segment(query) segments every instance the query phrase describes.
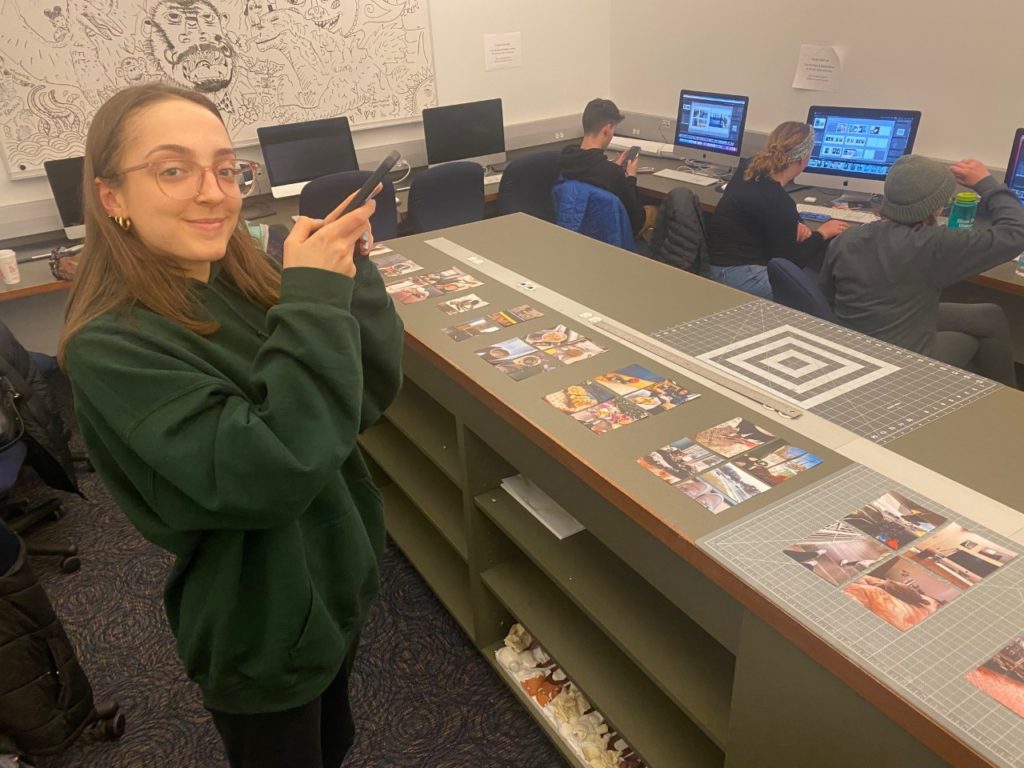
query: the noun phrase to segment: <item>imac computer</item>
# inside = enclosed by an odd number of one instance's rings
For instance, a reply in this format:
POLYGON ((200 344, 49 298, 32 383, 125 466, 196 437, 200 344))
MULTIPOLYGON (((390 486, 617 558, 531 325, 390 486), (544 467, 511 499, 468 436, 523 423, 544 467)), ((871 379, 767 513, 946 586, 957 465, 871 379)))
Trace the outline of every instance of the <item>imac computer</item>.
POLYGON ((797 184, 876 194, 882 194, 886 174, 893 163, 904 155, 912 152, 921 116, 920 111, 823 106, 811 106, 808 113, 807 122, 814 129, 814 144, 808 166, 795 180, 797 184))
POLYGON ((676 129, 674 141, 676 155, 696 166, 703 164, 709 165, 724 158, 736 158, 740 156, 749 99, 743 96, 683 90, 680 93, 676 129))
POLYGON ((1015 134, 1008 163, 1005 179, 1006 184, 1018 197, 1024 204, 1024 128, 1018 128, 1015 134))
POLYGON ((50 187, 56 203, 66 237, 70 240, 82 240, 85 235, 82 192, 84 157, 73 157, 64 159, 45 161, 44 167, 50 187))
POLYGON ((422 114, 427 160, 430 166, 458 160, 474 161, 484 166, 493 166, 506 161, 502 103, 501 98, 486 100, 424 109, 422 114))
POLYGON ((349 124, 347 117, 339 117, 289 124, 256 128, 264 162, 271 185, 271 192, 274 198, 284 198, 298 195, 307 182, 322 176, 359 169, 349 124))

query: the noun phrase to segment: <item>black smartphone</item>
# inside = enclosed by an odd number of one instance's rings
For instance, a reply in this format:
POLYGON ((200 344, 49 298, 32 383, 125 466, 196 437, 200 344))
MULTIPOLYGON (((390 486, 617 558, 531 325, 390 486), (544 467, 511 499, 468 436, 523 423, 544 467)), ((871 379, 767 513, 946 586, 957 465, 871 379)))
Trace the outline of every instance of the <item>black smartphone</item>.
POLYGON ((384 159, 377 168, 357 192, 349 203, 340 214, 340 217, 362 206, 373 194, 377 186, 400 158, 400 154, 397 150, 393 150, 384 159))
POLYGON ((622 165, 624 167, 633 160, 640 154, 641 148, 634 145, 629 148, 626 153, 622 165))

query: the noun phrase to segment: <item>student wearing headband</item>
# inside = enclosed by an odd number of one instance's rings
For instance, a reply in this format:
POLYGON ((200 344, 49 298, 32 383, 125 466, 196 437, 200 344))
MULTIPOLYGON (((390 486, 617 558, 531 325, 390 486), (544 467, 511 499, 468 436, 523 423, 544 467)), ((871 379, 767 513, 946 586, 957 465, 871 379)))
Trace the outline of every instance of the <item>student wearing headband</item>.
POLYGON ((719 282, 767 299, 773 298, 766 268, 769 260, 777 257, 789 259, 801 267, 818 267, 824 254, 826 241, 844 231, 848 224, 834 220, 827 221, 813 233, 800 221, 794 201, 783 187, 803 172, 813 147, 814 134, 810 126, 796 122, 784 122, 772 131, 764 148, 738 169, 728 185, 709 226, 710 277, 719 282))

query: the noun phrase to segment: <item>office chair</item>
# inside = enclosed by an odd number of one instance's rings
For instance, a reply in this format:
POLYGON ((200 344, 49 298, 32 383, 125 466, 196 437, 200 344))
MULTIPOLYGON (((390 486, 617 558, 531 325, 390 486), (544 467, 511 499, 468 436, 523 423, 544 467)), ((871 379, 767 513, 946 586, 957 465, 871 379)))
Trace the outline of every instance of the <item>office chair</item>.
POLYGON ((423 171, 413 177, 409 194, 408 215, 413 233, 420 233, 481 220, 484 214, 483 169, 478 163, 464 161, 443 164, 423 171))
POLYGON ((827 321, 835 323, 836 319, 826 299, 814 281, 798 266, 787 259, 773 258, 768 262, 767 273, 775 302, 827 321))
MULTIPOLYGON (((372 175, 370 171, 348 171, 328 175, 310 181, 301 191, 299 201, 299 215, 320 219, 324 217, 337 207, 347 196, 358 189, 372 175)), ((375 198, 376 208, 371 220, 374 239, 378 241, 385 241, 395 238, 398 234, 398 218, 394 187, 390 179, 386 178, 382 182, 383 189, 375 198)))
POLYGON ((498 215, 522 212, 553 223, 556 217, 550 191, 560 176, 560 151, 544 151, 533 153, 509 162, 502 176, 499 188, 498 205, 498 215))
MULTIPOLYGON (((28 444, 23 440, 19 440, 0 452, 0 516, 14 532, 20 533, 47 519, 58 520, 62 512, 60 499, 52 497, 32 506, 25 503, 10 503, 6 499, 17 480, 28 453, 28 444)), ((61 570, 66 573, 76 572, 81 566, 76 545, 44 545, 32 543, 27 545, 28 554, 35 556, 48 556, 59 557, 61 570)))
POLYGON ((561 180, 552 187, 552 199, 556 214, 556 223, 560 226, 609 244, 636 252, 636 247, 629 218, 624 206, 617 196, 606 190, 577 180, 561 180))

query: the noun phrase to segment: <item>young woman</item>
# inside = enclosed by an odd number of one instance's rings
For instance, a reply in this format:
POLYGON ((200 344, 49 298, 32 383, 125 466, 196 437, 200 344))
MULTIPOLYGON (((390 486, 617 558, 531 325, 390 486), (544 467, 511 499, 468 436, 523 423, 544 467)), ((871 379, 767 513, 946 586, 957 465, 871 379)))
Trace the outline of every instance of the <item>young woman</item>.
POLYGON ((87 234, 70 299, 59 355, 71 379, 77 413, 91 460, 119 505, 144 536, 176 557, 165 586, 165 607, 187 673, 200 687, 235 768, 339 766, 354 737, 346 683, 360 628, 378 588, 378 561, 384 542, 381 502, 355 441, 358 431, 377 420, 399 390, 403 328, 373 263, 355 253, 373 210, 372 202, 342 217, 338 210, 321 221, 299 219, 285 243, 282 270, 268 261, 239 223, 241 199, 254 182, 256 167, 237 158, 217 108, 204 96, 163 83, 126 88, 109 99, 94 116, 86 142, 84 201, 87 234))
POLYGON ((813 233, 800 221, 795 202, 783 188, 804 170, 813 147, 813 129, 806 124, 786 121, 772 131, 764 148, 739 168, 728 186, 710 222, 708 233, 711 279, 767 299, 773 298, 766 268, 771 258, 787 258, 802 267, 819 265, 825 250, 825 242, 848 228, 845 222, 830 220, 824 223, 813 233))

